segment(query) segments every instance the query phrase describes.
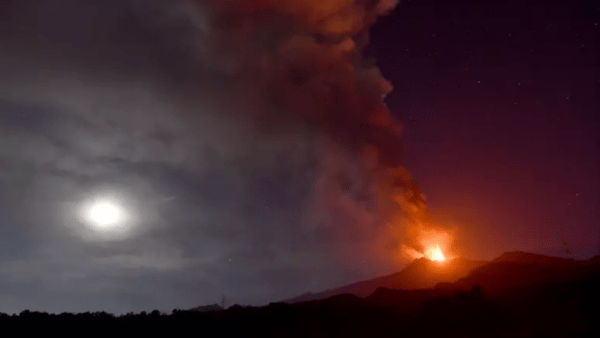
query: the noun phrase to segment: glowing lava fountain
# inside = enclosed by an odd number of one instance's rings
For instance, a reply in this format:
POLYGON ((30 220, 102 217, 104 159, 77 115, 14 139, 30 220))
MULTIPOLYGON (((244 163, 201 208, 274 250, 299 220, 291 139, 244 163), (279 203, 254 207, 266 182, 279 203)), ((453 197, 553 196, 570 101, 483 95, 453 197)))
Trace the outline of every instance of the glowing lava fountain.
POLYGON ((446 258, 439 246, 438 244, 435 248, 432 248, 427 251, 427 256, 430 260, 435 261, 444 261, 446 258))

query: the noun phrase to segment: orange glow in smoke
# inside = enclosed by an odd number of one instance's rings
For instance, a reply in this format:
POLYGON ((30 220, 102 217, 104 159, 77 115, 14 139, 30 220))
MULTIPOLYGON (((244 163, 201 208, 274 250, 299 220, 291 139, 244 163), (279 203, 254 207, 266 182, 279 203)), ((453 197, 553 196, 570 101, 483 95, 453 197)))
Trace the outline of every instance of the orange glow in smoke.
POLYGON ((446 259, 445 256, 439 246, 438 244, 435 248, 430 248, 432 249, 427 250, 427 258, 428 258, 433 261, 443 261, 446 259))
POLYGON ((452 251, 452 244, 454 241, 454 236, 448 231, 436 227, 428 226, 422 224, 418 224, 409 230, 408 235, 413 241, 414 245, 402 245, 402 255, 405 259, 416 260, 424 257, 430 260, 441 262, 453 258, 451 251, 452 251))

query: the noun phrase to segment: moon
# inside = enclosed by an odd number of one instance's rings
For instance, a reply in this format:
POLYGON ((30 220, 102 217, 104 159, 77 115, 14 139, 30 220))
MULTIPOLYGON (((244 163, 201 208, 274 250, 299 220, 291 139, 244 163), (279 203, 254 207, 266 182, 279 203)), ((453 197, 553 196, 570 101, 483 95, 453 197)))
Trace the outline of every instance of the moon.
POLYGON ((114 226, 118 224, 123 218, 124 214, 124 210, 117 205, 108 201, 100 201, 93 204, 89 207, 87 218, 90 222, 101 228, 105 228, 114 226))
MULTIPOLYGON (((156 224, 161 220, 159 210, 162 205, 175 200, 176 196, 161 196, 157 198, 142 198, 143 193, 134 194, 125 187, 102 186, 94 187, 74 197, 72 201, 64 204, 65 227, 66 225, 78 239, 91 243, 121 241, 140 235, 156 224)), ((153 190, 145 194, 152 197, 153 190)))
POLYGON ((134 227, 135 215, 134 211, 131 207, 131 203, 127 203, 127 199, 121 198, 114 194, 98 194, 98 196, 82 201, 80 208, 80 218, 83 222, 84 228, 80 229, 79 233, 87 238, 97 240, 114 240, 123 239, 130 236, 134 227))

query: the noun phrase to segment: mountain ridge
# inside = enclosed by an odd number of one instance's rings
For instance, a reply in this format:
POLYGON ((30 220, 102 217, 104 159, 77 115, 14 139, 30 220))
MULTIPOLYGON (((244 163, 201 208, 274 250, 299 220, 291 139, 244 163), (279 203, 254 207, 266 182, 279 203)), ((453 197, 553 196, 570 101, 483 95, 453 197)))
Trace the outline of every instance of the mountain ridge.
POLYGON ((315 293, 308 292, 296 297, 282 301, 285 303, 291 304, 316 300, 320 300, 343 294, 351 294, 363 298, 370 296, 377 288, 381 287, 393 289, 406 289, 411 290, 432 288, 437 284, 441 282, 454 282, 468 273, 474 268, 487 263, 486 261, 478 261, 459 257, 454 259, 450 259, 442 262, 432 261, 426 258, 421 258, 412 262, 402 270, 392 274, 350 284, 338 288, 330 289, 315 293))
MULTIPOLYGON (((372 299, 377 289, 412 291, 429 289, 443 293, 447 290, 470 290, 476 285, 487 290, 499 290, 516 287, 522 287, 544 281, 553 281, 560 282, 583 278, 588 275, 586 267, 593 269, 590 273, 600 271, 600 256, 581 261, 572 259, 549 256, 519 251, 513 251, 504 253, 491 261, 472 260, 461 257, 440 262, 424 258, 416 259, 399 272, 315 293, 308 292, 281 302, 291 304, 321 300, 345 294, 350 294, 365 299, 372 299)), ((403 297, 412 297, 417 294, 408 292, 403 297)))

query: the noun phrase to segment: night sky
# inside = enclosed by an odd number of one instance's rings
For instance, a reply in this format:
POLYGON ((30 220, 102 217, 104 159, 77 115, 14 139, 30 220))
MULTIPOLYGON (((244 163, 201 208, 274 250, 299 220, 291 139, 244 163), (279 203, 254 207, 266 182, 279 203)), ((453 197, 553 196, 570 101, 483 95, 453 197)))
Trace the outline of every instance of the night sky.
POLYGON ((466 235, 461 239, 471 251, 469 256, 491 259, 511 249, 565 257, 564 240, 575 257, 582 259, 600 254, 600 230, 598 205, 600 201, 600 140, 599 104, 600 74, 598 67, 598 37, 600 8, 584 1, 550 1, 546 2, 512 1, 508 4, 496 1, 460 2, 409 1, 399 6, 396 15, 381 19, 372 32, 374 49, 383 73, 396 87, 386 100, 405 125, 406 161, 428 198, 429 207, 458 223, 466 235))
POLYGON ((114 313, 182 309, 219 302, 224 294, 231 303, 258 305, 398 271, 410 261, 397 255, 401 247, 425 250, 417 235, 424 219, 435 230, 451 233, 454 241, 448 250, 468 258, 490 260, 509 250, 585 259, 600 254, 600 145, 598 52, 600 8, 583 1, 403 1, 394 8, 394 1, 153 0, 149 1, 85 0, 4 0, 0 6, 0 312, 17 313, 25 309, 53 312, 106 311, 114 313))

